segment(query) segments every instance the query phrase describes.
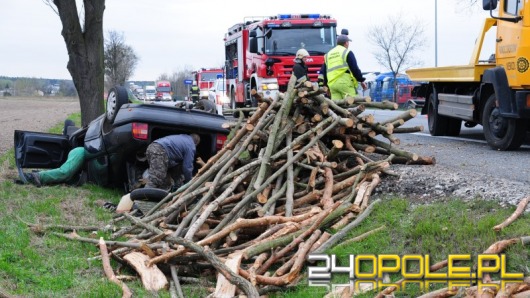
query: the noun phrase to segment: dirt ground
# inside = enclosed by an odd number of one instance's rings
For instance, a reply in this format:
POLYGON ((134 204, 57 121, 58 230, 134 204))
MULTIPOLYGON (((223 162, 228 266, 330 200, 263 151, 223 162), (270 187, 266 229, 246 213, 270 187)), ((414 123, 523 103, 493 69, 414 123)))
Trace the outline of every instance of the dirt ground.
MULTIPOLYGON (((382 177, 382 182, 375 190, 373 197, 382 197, 393 195, 409 198, 412 202, 420 204, 449 199, 456 197, 465 199, 480 198, 499 201, 504 205, 516 205, 524 197, 530 195, 530 185, 504 179, 482 176, 478 173, 467 172, 463 169, 454 169, 441 164, 433 166, 406 165, 392 165, 390 169, 397 173, 400 177, 382 177)), ((13 134, 15 129, 20 130, 46 131, 57 124, 62 122, 69 114, 80 111, 77 99, 37 98, 6 98, 0 97, 0 123, 3 129, 0 130, 0 154, 3 154, 13 147, 13 134)), ((11 178, 16 177, 16 173, 13 169, 9 175, 2 176, 11 178)), ((402 147, 406 148, 406 143, 402 147)))
POLYGON ((15 130, 23 130, 45 132, 57 124, 65 120, 68 115, 80 111, 79 103, 77 98, 47 98, 43 97, 33 98, 0 97, 0 124, 2 128, 0 131, 0 155, 13 148, 13 138, 15 130))

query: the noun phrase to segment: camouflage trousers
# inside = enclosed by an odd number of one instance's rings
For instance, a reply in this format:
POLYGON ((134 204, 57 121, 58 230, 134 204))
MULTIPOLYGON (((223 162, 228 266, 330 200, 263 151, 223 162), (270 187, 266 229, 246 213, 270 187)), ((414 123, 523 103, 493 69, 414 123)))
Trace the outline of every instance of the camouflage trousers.
POLYGON ((172 187, 172 182, 177 183, 177 181, 181 175, 181 164, 171 168, 168 168, 169 160, 167 153, 163 146, 157 143, 153 142, 148 146, 146 151, 146 155, 149 165, 148 174, 149 172, 149 177, 147 182, 145 186, 147 188, 156 188, 168 190, 172 187))

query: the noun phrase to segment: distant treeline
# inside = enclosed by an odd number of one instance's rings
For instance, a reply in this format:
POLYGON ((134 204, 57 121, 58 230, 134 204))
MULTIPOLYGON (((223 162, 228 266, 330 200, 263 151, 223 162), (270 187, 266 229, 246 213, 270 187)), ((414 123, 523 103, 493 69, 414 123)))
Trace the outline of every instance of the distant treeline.
POLYGON ((0 76, 0 96, 74 96, 78 95, 72 80, 49 79, 43 78, 13 77, 0 76))

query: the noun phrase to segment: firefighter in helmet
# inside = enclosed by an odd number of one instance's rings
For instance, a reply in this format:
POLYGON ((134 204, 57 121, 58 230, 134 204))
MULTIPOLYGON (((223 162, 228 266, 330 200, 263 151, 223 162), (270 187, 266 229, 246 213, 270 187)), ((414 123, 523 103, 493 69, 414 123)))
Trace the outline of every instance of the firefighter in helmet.
POLYGON ((300 79, 304 76, 307 81, 308 67, 305 63, 306 60, 309 55, 308 51, 302 48, 297 51, 296 56, 294 60, 295 63, 293 67, 293 73, 296 77, 298 81, 300 79))
POLYGON ((199 101, 200 90, 198 86, 197 85, 197 81, 193 81, 190 92, 192 100, 195 103, 199 101))

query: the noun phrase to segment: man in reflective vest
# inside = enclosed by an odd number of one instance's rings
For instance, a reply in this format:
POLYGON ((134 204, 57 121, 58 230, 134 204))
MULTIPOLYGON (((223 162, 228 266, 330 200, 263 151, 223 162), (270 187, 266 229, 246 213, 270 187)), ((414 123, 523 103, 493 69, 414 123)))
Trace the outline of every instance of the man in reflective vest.
POLYGON ((336 100, 344 99, 347 96, 353 96, 357 95, 357 88, 360 81, 363 90, 367 88, 366 84, 364 83, 365 79, 362 75, 361 71, 358 66, 354 54, 348 49, 350 40, 347 35, 339 35, 337 38, 337 46, 328 52, 325 56, 325 62, 321 69, 321 75, 323 75, 323 82, 327 83, 331 93, 331 99, 336 100))
POLYGON ((193 102, 197 102, 199 99, 200 89, 197 85, 197 83, 198 82, 194 81, 190 91, 192 100, 193 102))

